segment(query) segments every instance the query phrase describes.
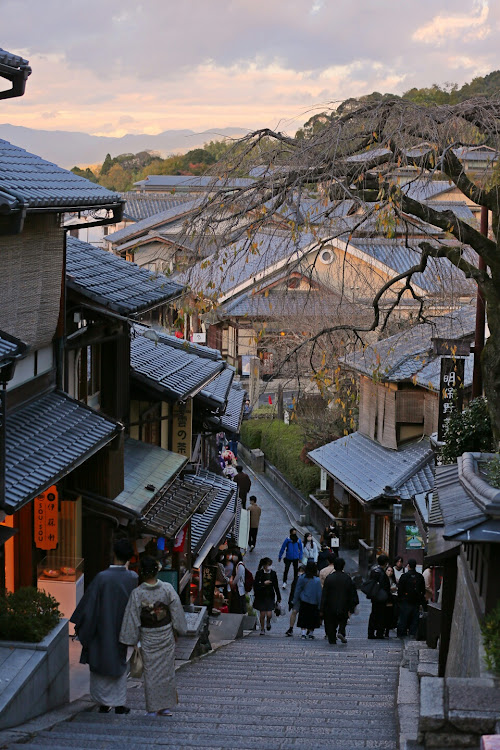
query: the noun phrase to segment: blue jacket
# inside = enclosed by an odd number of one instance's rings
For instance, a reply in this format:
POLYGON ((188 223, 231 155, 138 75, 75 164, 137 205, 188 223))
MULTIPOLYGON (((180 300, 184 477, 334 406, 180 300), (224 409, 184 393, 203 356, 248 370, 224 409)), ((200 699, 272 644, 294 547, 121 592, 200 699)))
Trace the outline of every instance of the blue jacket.
POLYGON ((321 583, 319 577, 308 578, 306 575, 302 575, 298 578, 295 590, 293 607, 297 612, 300 608, 300 601, 315 605, 319 608, 321 604, 322 592, 321 583))
POLYGON ((303 547, 302 543, 299 538, 297 542, 293 542, 288 536, 284 541, 281 548, 279 555, 279 561, 283 556, 283 552, 285 559, 292 560, 301 560, 303 555, 303 547))

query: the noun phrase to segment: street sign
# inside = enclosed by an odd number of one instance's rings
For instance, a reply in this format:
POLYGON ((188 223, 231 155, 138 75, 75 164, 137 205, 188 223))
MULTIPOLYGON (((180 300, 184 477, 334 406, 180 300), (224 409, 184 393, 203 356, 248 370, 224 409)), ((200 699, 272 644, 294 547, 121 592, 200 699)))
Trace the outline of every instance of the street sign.
POLYGON ((441 365, 439 399, 438 436, 438 440, 442 441, 446 422, 454 411, 462 411, 463 405, 464 364, 466 360, 456 357, 441 357, 441 365))

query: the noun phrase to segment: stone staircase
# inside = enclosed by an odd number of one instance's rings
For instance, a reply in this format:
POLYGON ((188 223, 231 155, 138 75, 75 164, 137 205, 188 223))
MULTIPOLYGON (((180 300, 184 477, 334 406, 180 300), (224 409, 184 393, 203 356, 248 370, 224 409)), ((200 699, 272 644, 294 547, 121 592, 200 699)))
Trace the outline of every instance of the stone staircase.
POLYGON ((291 750, 298 747, 314 750, 357 750, 361 748, 396 750, 398 733, 395 711, 401 650, 400 642, 394 638, 382 641, 366 640, 367 602, 361 602, 361 613, 348 625, 348 645, 330 646, 319 630, 315 640, 301 640, 296 629, 294 638, 283 637, 289 618, 281 617, 263 638, 256 632, 181 668, 177 673, 180 702, 172 718, 146 717, 142 686, 130 688, 128 702, 132 709, 128 717, 87 711, 38 734, 27 743, 27 747, 60 750, 71 748, 138 750, 149 748, 228 750, 291 750))

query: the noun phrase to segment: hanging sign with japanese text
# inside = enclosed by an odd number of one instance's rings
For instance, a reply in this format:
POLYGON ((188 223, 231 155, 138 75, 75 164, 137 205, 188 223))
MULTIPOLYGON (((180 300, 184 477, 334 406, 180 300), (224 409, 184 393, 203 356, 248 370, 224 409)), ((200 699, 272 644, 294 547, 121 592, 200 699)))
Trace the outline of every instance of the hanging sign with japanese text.
POLYGON ((191 460, 192 441, 192 399, 189 399, 185 404, 175 404, 173 408, 172 431, 172 451, 185 456, 191 460))
POLYGON ((51 550, 56 548, 58 543, 58 494, 57 487, 53 485, 33 500, 34 506, 34 527, 35 545, 38 549, 47 550, 51 550))
POLYGON ((441 357, 441 365, 439 403, 438 440, 442 441, 445 426, 448 419, 454 411, 462 411, 463 405, 464 359, 456 357, 441 357))

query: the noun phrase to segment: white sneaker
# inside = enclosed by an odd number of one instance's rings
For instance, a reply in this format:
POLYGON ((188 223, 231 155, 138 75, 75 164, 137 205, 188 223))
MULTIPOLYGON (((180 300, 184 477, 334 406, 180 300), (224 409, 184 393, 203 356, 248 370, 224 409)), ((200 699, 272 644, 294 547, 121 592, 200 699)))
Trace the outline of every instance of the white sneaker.
POLYGON ((288 588, 287 587, 287 583, 285 582, 283 582, 282 587, 284 589, 288 588))

